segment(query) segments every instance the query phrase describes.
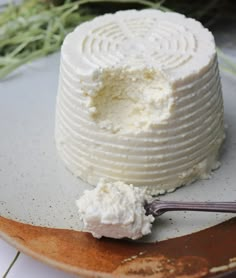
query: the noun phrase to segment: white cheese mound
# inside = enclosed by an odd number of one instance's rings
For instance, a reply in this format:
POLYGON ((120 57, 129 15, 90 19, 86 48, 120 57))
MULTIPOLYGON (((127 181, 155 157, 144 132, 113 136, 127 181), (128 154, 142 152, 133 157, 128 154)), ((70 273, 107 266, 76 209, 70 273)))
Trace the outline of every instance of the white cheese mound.
POLYGON ((147 187, 150 193, 155 194, 173 191, 177 187, 208 176, 218 163, 218 153, 224 138, 223 101, 214 39, 211 33, 198 22, 180 14, 155 10, 129 10, 101 16, 82 24, 66 37, 61 50, 61 61, 56 113, 56 130, 55 135, 58 152, 68 168, 73 173, 87 182, 94 185, 103 177, 113 181, 121 180, 129 184, 147 187))
POLYGON ((103 236, 113 238, 126 238, 137 239, 151 232, 152 223, 155 218, 151 215, 146 216, 144 206, 145 198, 148 198, 143 190, 132 185, 128 185, 120 181, 114 182, 106 182, 105 180, 101 179, 95 189, 91 190, 86 190, 79 200, 76 201, 80 216, 84 224, 84 230, 92 233, 94 237, 100 238, 103 236))

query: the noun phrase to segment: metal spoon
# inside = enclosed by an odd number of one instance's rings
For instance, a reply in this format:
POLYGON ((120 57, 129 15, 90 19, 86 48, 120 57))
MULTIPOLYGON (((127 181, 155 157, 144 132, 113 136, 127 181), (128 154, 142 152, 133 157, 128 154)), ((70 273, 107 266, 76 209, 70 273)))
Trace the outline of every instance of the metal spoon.
POLYGON ((144 207, 146 211, 146 215, 152 215, 155 217, 157 217, 166 212, 171 211, 200 211, 215 212, 236 213, 236 202, 185 202, 165 201, 161 201, 157 199, 156 199, 149 203, 145 203, 144 207))

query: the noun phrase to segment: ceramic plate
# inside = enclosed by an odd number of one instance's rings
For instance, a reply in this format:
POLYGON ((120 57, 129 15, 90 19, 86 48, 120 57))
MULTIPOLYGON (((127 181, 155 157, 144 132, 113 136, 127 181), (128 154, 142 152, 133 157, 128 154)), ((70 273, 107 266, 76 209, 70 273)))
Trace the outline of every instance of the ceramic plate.
MULTIPOLYGON (((236 257, 236 220, 230 220, 233 215, 228 214, 189 212, 173 212, 164 214, 155 221, 152 235, 135 242, 108 239, 96 240, 86 233, 81 232, 82 226, 79 220, 75 202, 85 189, 92 187, 73 176, 65 167, 57 155, 54 140, 54 121, 59 65, 59 53, 40 60, 22 69, 0 83, 0 126, 1 130, 0 143, 0 229, 2 237, 19 249, 57 267, 77 274, 100 277, 130 275, 135 277, 173 277, 201 277, 205 275, 211 276, 210 269, 215 266, 226 265, 236 257)), ((235 91, 236 81, 232 77, 222 75, 225 109, 225 121, 227 125, 227 137, 222 154, 222 167, 213 174, 211 179, 197 182, 191 185, 180 188, 176 192, 160 197, 164 200, 205 201, 236 201, 236 188, 235 184, 236 176, 236 96, 235 91)), ((223 270, 229 270, 229 266, 223 270)))

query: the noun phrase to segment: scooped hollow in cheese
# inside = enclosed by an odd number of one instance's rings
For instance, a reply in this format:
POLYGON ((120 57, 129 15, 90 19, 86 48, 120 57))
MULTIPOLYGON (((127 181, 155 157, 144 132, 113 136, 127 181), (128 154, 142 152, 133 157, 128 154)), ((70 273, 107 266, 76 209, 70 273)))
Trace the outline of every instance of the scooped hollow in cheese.
POLYGON ((126 238, 137 239, 151 232, 152 223, 155 218, 151 215, 145 215, 144 203, 149 197, 146 195, 144 190, 133 186, 134 185, 128 185, 120 181, 114 182, 106 182, 105 180, 101 179, 95 189, 91 190, 86 190, 79 200, 76 201, 80 216, 84 224, 84 230, 92 233, 94 237, 100 238, 102 236, 114 238, 126 238))
POLYGON ((95 185, 101 177, 114 181, 122 180, 127 183, 147 187, 150 193, 155 194, 172 191, 177 187, 208 176, 218 163, 218 153, 224 138, 223 103, 215 45, 213 35, 197 21, 179 14, 154 10, 129 10, 101 16, 89 22, 82 24, 66 37, 62 47, 59 85, 56 114, 56 141, 58 152, 68 168, 77 176, 91 184, 95 185))
POLYGON ((161 122, 164 120, 169 118, 174 101, 171 95, 171 86, 163 74, 155 69, 146 67, 148 68, 140 69, 121 68, 105 70, 101 73, 100 87, 90 95, 90 103, 89 112, 93 119, 101 129, 106 129, 114 133, 125 133, 145 131, 152 126, 161 122))

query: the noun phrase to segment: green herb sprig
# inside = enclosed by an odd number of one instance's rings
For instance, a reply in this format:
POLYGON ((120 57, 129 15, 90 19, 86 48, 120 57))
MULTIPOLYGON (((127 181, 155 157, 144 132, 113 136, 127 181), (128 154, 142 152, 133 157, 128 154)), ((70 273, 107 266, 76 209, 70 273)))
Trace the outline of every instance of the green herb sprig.
POLYGON ((0 78, 3 78, 20 66, 37 58, 45 56, 58 50, 68 32, 74 27, 76 22, 78 24, 86 20, 90 19, 90 16, 74 12, 78 9, 78 3, 68 3, 57 7, 51 4, 40 2, 37 0, 26 0, 22 5, 18 6, 11 3, 0 16, 0 43, 0 78))
POLYGON ((220 64, 220 68, 221 70, 230 74, 234 76, 236 76, 236 62, 222 51, 221 49, 217 48, 217 53, 221 63, 220 64))

